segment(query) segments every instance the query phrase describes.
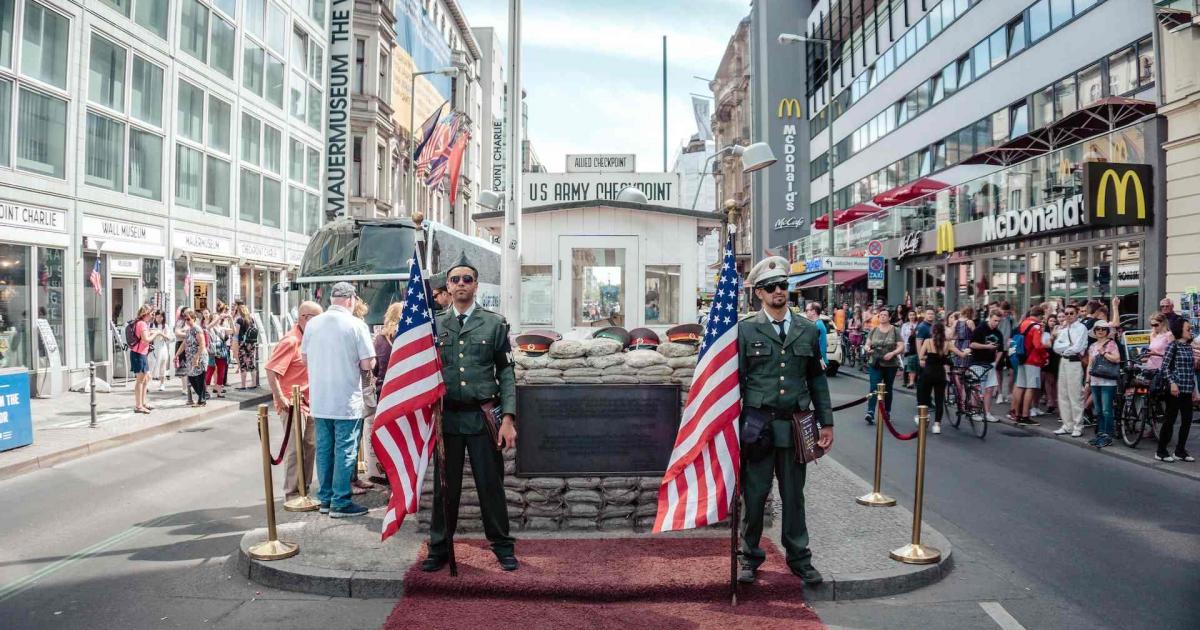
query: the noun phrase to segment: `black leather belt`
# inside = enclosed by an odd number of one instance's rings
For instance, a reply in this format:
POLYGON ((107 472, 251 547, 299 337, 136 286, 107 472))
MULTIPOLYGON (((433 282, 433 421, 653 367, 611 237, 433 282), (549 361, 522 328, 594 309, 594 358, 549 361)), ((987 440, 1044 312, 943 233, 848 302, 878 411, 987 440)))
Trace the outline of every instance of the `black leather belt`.
POLYGON ((444 409, 451 411, 476 411, 480 410, 480 405, 485 401, 459 401, 446 399, 444 402, 444 409))
POLYGON ((1068 361, 1073 362, 1081 362, 1081 358, 1080 355, 1072 355, 1068 356, 1062 356, 1062 358, 1068 361))

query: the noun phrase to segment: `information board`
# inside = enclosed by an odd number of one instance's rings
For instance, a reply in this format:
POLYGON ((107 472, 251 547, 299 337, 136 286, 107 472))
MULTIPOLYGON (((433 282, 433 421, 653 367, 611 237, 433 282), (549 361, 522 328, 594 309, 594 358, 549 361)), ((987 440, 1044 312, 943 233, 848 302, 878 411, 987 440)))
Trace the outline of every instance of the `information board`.
POLYGON ((23 368, 0 370, 0 452, 32 444, 32 425, 29 398, 29 372, 23 368))
POLYGON ((551 385, 519 385, 517 390, 520 436, 517 447, 516 474, 522 476, 661 475, 667 467, 681 417, 680 385, 628 385, 606 384, 584 385, 551 385))

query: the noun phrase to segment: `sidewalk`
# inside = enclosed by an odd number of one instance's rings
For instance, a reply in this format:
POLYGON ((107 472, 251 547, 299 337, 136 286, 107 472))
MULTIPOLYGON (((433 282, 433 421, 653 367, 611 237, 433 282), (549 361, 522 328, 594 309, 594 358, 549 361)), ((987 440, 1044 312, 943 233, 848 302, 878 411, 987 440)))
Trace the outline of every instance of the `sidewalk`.
POLYGON ((34 441, 31 445, 0 453, 0 480, 82 457, 118 446, 221 417, 270 400, 270 394, 264 378, 259 389, 243 391, 227 388, 227 399, 211 398, 204 408, 190 408, 177 380, 173 379, 165 391, 157 392, 157 383, 153 383, 148 402, 154 411, 150 414, 138 414, 133 412, 133 384, 119 379, 112 385, 113 393, 97 393, 97 427, 90 428, 90 395, 86 393, 66 392, 54 399, 30 399, 34 441))
MULTIPOLYGON (((1115 457, 1170 474, 1200 481, 1200 463, 1165 463, 1154 460, 1155 444, 1151 438, 1145 436, 1136 448, 1130 448, 1115 437, 1113 445, 1099 450, 1102 455, 1115 457)), ((1057 414, 1043 414, 1033 419, 1040 424, 1032 426, 1017 425, 1007 419, 1010 403, 997 403, 993 405, 993 414, 1000 419, 999 425, 1016 428, 1045 438, 1063 442, 1092 451, 1098 450, 1086 443, 1094 434, 1094 429, 1090 427, 1084 431, 1084 437, 1076 438, 1056 435, 1052 432, 1061 425, 1057 414)), ((867 374, 851 369, 839 371, 839 376, 844 375, 867 382, 867 374)), ((916 389, 907 389, 903 385, 899 374, 894 392, 905 394, 915 397, 916 389)), ((903 430, 904 424, 897 424, 898 430, 903 430)), ((908 422, 907 418, 901 418, 900 422, 908 422)), ((1188 441, 1194 443, 1195 437, 1188 441)), ((1199 447, 1192 447, 1194 452, 1199 447)))

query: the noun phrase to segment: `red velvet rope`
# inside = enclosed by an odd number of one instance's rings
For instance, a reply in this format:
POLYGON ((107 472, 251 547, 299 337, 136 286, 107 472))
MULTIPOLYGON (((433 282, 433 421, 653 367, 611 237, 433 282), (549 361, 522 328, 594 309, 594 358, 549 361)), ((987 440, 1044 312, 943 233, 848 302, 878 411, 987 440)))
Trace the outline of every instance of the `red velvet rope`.
MULTIPOLYGON (((293 414, 289 413, 287 419, 285 427, 284 437, 280 447, 279 454, 277 457, 273 457, 272 461, 272 465, 280 465, 283 461, 292 431, 292 426, 293 414)), ((260 441, 262 438, 261 431, 259 431, 260 441)))
MULTIPOLYGON (((890 415, 881 402, 877 405, 878 413, 886 427, 893 437, 899 440, 904 441, 912 440, 918 436, 918 430, 908 434, 902 434, 897 431, 891 422, 890 415)), ((874 397, 874 394, 869 395, 874 397)))

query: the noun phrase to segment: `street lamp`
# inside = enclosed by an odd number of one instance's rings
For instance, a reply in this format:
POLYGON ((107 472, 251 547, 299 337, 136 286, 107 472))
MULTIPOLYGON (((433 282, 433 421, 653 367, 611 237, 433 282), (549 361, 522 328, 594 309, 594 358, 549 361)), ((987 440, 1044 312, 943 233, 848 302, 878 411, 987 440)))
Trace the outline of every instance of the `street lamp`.
POLYGON ((773 164, 777 161, 769 145, 763 141, 748 146, 736 145, 729 145, 709 156, 701 170, 701 176, 690 208, 694 210, 701 190, 704 177, 708 172, 711 162, 718 157, 727 153, 733 156, 740 156, 742 160, 744 173, 755 172, 773 164))
POLYGON ((409 205, 408 210, 411 216, 415 211, 416 199, 415 158, 413 151, 416 145, 415 114, 415 82, 417 77, 426 75, 435 74, 450 77, 455 77, 463 70, 457 66, 449 66, 438 69, 414 72, 410 78, 410 123, 409 127, 411 142, 408 150, 409 192, 409 205))
MULTIPOLYGON (((829 87, 829 93, 830 97, 826 106, 827 114, 828 143, 827 156, 828 190, 827 198, 828 238, 829 251, 828 255, 833 256, 835 247, 834 216, 834 153, 832 68, 833 61, 832 40, 785 33, 778 35, 779 44, 798 43, 814 43, 822 45, 826 48, 827 72, 826 83, 829 87)), ((833 270, 830 268, 826 308, 832 308, 835 288, 833 270)))
POLYGON ((501 194, 486 188, 480 194, 478 200, 479 205, 492 210, 498 209, 503 201, 501 194))

